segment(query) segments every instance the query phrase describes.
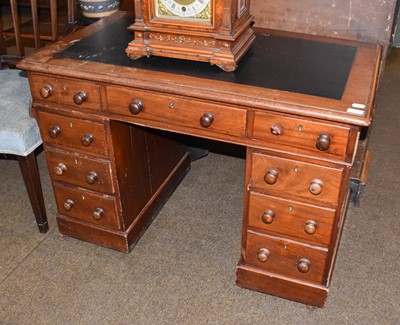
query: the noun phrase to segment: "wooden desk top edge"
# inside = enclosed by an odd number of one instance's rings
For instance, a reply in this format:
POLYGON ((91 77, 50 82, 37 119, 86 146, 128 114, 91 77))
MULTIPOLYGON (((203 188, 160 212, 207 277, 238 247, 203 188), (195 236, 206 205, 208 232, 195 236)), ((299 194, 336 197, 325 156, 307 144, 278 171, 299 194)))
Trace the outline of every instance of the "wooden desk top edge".
MULTIPOLYGON (((18 64, 19 68, 31 72, 48 73, 66 77, 81 78, 93 81, 102 82, 154 91, 160 91, 177 95, 187 95, 187 89, 191 87, 191 97, 199 99, 255 108, 322 119, 332 121, 363 126, 369 125, 372 118, 376 87, 380 65, 381 53, 381 47, 376 44, 337 40, 321 37, 306 35, 306 39, 352 45, 358 49, 342 99, 337 100, 290 92, 237 84, 230 84, 227 88, 227 82, 204 79, 174 74, 106 64, 62 58, 54 58, 54 54, 60 52, 71 44, 89 36, 99 30, 127 15, 125 12, 119 12, 95 23, 27 57, 18 64), (350 112, 359 112, 358 105, 365 106, 363 115, 358 115, 350 112), (185 93, 181 92, 183 87, 187 88, 185 93)), ((298 34, 286 33, 280 33, 292 37, 302 37, 298 34)), ((264 30, 268 33, 273 33, 273 31, 264 30)))

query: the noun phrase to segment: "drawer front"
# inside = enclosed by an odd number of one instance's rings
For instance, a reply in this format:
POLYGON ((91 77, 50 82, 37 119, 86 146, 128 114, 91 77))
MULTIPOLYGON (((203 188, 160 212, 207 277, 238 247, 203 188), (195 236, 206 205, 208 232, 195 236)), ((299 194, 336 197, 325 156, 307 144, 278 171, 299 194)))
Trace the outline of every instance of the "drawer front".
POLYGON ((255 112, 253 132, 253 139, 265 142, 267 147, 297 153, 310 154, 319 157, 324 157, 341 161, 345 160, 350 134, 350 128, 347 127, 289 117, 273 114, 255 112))
POLYGON ((252 160, 252 166, 250 182, 251 186, 265 189, 271 191, 277 191, 286 193, 300 197, 324 202, 337 203, 339 195, 341 184, 343 169, 338 169, 282 158, 269 156, 258 153, 253 153, 252 160))
POLYGON ((247 251, 246 262, 271 272, 282 274, 301 279, 318 283, 322 283, 324 269, 327 257, 327 250, 323 249, 315 248, 280 238, 264 235, 249 231, 247 234, 247 251))
POLYGON ((106 136, 106 132, 104 124, 93 122, 92 121, 79 119, 42 112, 37 113, 42 137, 45 142, 49 144, 53 144, 70 147, 90 152, 102 154, 107 154, 106 136))
POLYGON ((52 78, 47 76, 33 75, 30 81, 31 90, 33 99, 45 100, 51 102, 74 106, 74 108, 80 107, 85 109, 100 110, 101 105, 100 92, 100 87, 96 84, 83 81, 76 81, 60 78, 52 78))
POLYGON ((325 246, 329 246, 335 212, 334 210, 282 199, 257 193, 251 192, 249 203, 249 226, 256 227, 264 231, 303 241, 312 244, 325 246))
POLYGON ((66 187, 59 184, 53 184, 57 204, 59 213, 71 217, 86 221, 95 224, 111 228, 118 229, 115 197, 108 196, 73 188, 66 187))
POLYGON ((229 136, 244 138, 246 125, 246 110, 198 101, 175 96, 169 96, 133 89, 127 89, 115 87, 107 87, 107 110, 119 114, 127 115, 133 117, 138 121, 145 120, 147 125, 152 125, 151 121, 165 124, 166 129, 179 131, 183 128, 190 128, 193 135, 196 129, 203 132, 219 133, 229 136), (140 100, 143 104, 143 108, 136 114, 131 113, 128 106, 135 100, 140 100), (203 118, 203 126, 199 121, 203 118))
POLYGON ((112 182, 110 162, 106 160, 95 159, 76 154, 72 154, 62 151, 47 150, 46 155, 47 159, 47 163, 51 177, 55 181, 61 181, 87 188, 93 190, 113 194, 115 190, 112 182))

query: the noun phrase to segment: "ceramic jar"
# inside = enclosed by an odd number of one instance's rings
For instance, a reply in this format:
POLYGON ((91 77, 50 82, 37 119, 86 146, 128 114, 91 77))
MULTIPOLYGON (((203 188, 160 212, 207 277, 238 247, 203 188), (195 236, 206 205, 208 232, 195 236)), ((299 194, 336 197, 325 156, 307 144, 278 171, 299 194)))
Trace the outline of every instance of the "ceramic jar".
POLYGON ((101 18, 110 15, 115 12, 119 10, 120 0, 79 0, 78 2, 83 16, 90 18, 101 18))

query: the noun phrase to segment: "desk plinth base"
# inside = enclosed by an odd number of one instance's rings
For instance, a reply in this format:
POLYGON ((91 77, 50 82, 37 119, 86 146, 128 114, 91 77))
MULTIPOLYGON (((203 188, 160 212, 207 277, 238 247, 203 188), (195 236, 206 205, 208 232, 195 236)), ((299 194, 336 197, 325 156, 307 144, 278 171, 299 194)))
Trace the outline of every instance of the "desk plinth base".
POLYGON ((329 288, 321 285, 314 284, 285 277, 245 265, 238 264, 236 274, 236 284, 241 287, 254 290, 272 295, 306 304, 307 305, 323 308, 325 306, 329 290, 329 288))
POLYGON ((122 252, 129 253, 141 237, 182 180, 186 175, 190 169, 190 159, 189 154, 185 154, 173 170, 163 182, 127 230, 115 230, 94 225, 81 220, 58 214, 56 218, 59 230, 62 235, 72 237, 122 252))

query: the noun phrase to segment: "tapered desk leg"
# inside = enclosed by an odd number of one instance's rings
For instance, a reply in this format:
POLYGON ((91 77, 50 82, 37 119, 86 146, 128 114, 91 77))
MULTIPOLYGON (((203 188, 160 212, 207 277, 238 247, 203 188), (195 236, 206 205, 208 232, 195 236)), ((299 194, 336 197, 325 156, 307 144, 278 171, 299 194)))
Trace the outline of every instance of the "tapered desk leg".
POLYGON ((42 190, 35 152, 33 152, 27 156, 18 156, 18 160, 22 174, 28 194, 38 227, 41 233, 46 233, 49 229, 42 190))

